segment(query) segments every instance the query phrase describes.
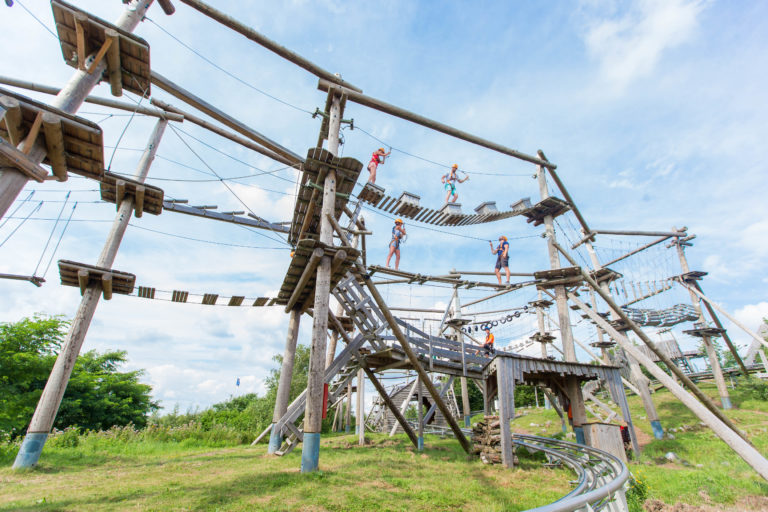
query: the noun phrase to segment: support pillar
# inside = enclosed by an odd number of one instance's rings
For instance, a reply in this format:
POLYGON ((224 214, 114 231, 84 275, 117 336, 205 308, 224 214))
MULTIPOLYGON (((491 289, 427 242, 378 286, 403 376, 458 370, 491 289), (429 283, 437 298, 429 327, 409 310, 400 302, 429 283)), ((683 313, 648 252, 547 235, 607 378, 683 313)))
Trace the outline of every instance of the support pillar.
MULTIPOLYGON (((312 472, 318 470, 319 460, 320 437, 322 427, 325 363, 331 275, 331 257, 324 254, 317 268, 311 348, 307 387, 304 423, 304 436, 302 450, 301 472, 312 472)), ((333 232, 328 216, 333 216, 335 212, 336 194, 336 172, 331 168, 324 179, 319 241, 329 246, 333 245, 333 232)), ((341 98, 331 91, 332 100, 330 108, 328 142, 328 151, 335 156, 338 155, 341 114, 341 98)))
POLYGON ((418 401, 417 414, 418 429, 417 446, 417 451, 423 451, 424 445, 424 428, 423 421, 424 417, 423 412, 423 397, 421 381, 417 377, 417 397, 418 401))
MULTIPOLYGON (((460 379, 460 384, 461 390, 464 421, 465 427, 469 427, 471 423, 471 418, 468 388, 466 373, 466 365, 463 363, 463 370, 464 374, 460 379)), ((461 310, 461 304, 457 287, 454 292, 453 296, 454 302, 454 318, 460 319, 462 317, 461 310)), ((458 340, 463 351, 464 347, 464 337, 462 329, 458 329, 457 331, 458 340)), ((464 353, 462 356, 462 361, 464 361, 464 353)))
POLYGON ((282 364, 275 405, 273 416, 273 427, 270 436, 268 448, 268 453, 272 454, 279 450, 283 440, 281 429, 276 428, 275 425, 286 413, 290 398, 290 390, 293 373, 295 353, 300 323, 301 313, 299 309, 294 309, 290 311, 289 320, 289 324, 282 364))
POLYGON ((350 378, 347 385, 347 397, 346 401, 345 422, 345 433, 349 435, 351 428, 351 421, 352 389, 352 379, 350 378))
POLYGON ((502 458, 502 462, 505 467, 510 468, 514 466, 514 450, 510 425, 510 421, 515 417, 514 396, 515 381, 512 372, 512 366, 509 364, 510 360, 503 357, 497 357, 493 362, 496 366, 497 389, 499 406, 500 435, 502 458))
POLYGON ((357 381, 357 401, 356 412, 357 418, 356 425, 356 431, 358 435, 358 441, 359 445, 364 446, 365 444, 365 413, 364 400, 365 378, 364 370, 362 368, 358 370, 357 381))
MULTIPOLYGON (((31 467, 37 463, 48 435, 52 428, 72 371, 99 301, 102 291, 99 285, 92 285, 84 290, 80 304, 33 415, 27 433, 13 465, 15 469, 31 467)), ((119 205, 117 214, 96 265, 102 267, 111 268, 133 212, 134 204, 133 197, 127 196, 119 205)), ((144 182, 167 124, 166 120, 161 119, 156 124, 147 146, 142 155, 134 179, 140 182, 144 182)))
MULTIPOLYGON (((540 340, 541 355, 542 359, 547 359, 548 355, 546 345, 542 338, 545 334, 544 313, 543 308, 540 304, 536 306, 536 311, 538 330, 541 337, 540 340)), ((545 393, 544 400, 544 405, 547 410, 551 408, 549 398, 545 393)), ((541 303, 543 299, 543 294, 540 289, 538 292, 538 299, 541 303)))
POLYGON ((567 377, 566 382, 566 387, 570 404, 572 420, 573 422, 572 427, 575 434, 577 443, 584 445, 586 444, 583 427, 586 422, 586 411, 580 382, 578 378, 574 377, 567 377))
MULTIPOLYGON (((722 371, 712 339, 706 335, 702 335, 701 338, 706 350, 723 409, 727 410, 732 408, 729 394, 722 371)), ((698 322, 701 327, 707 327, 707 322, 702 311, 699 297, 691 290, 689 290, 692 304, 698 316, 698 322)), ((674 244, 677 250, 681 265, 682 273, 685 274, 690 271, 684 249, 679 238, 676 238, 674 244)))

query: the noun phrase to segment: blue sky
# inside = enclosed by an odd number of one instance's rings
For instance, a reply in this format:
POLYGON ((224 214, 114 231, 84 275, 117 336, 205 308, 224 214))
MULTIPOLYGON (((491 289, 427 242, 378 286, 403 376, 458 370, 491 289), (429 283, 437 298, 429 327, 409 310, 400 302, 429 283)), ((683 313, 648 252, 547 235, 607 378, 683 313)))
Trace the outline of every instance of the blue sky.
MULTIPOLYGON (((686 225, 697 237, 688 253, 691 268, 709 272, 703 290, 754 329, 767 313, 768 208, 766 204, 768 31, 768 8, 763 2, 656 1, 623 2, 588 0, 580 2, 210 2, 218 8, 354 84, 372 96, 530 154, 542 148, 557 170, 592 228, 665 230, 686 225)), ((127 349, 131 368, 146 368, 145 378, 165 406, 202 407, 246 391, 261 391, 274 354, 281 353, 288 319, 281 308, 232 308, 183 305, 118 296, 100 304, 83 350, 127 349)), ((170 18, 154 5, 136 32, 151 44, 153 69, 301 155, 316 141, 320 122, 306 113, 325 104, 316 78, 180 3, 170 18), (236 77, 226 75, 172 38, 170 34, 236 77)), ((271 296, 277 292, 288 263, 288 248, 273 234, 167 213, 132 221, 114 266, 137 275, 137 284, 221 295, 271 296), (212 244, 168 236, 158 231, 217 243, 212 244)), ((439 208, 445 196, 438 179, 454 161, 472 177, 458 188, 464 212, 489 199, 504 209, 522 197, 538 198, 533 166, 350 103, 344 118, 355 118, 356 131, 344 130, 343 154, 366 162, 381 140, 395 149, 376 180, 396 197, 403 189, 420 195, 422 204, 439 208)), ((67 191, 78 206, 55 257, 95 263, 114 214, 114 206, 100 203, 96 184, 74 176, 66 184, 29 185, 19 199, 35 193, 0 230, 0 242, 43 200, 43 205, 0 249, 0 273, 32 273, 52 228, 67 191)), ((191 204, 217 204, 222 211, 244 209, 221 183, 184 180, 209 179, 210 169, 230 178, 283 166, 187 123, 166 131, 148 182, 163 188, 167 197, 189 199, 191 204)), ((492 270, 494 262, 486 241, 505 233, 511 240, 511 269, 526 272, 549 267, 541 230, 517 218, 489 225, 435 230, 408 222, 409 238, 402 252, 401 269, 437 274, 451 270, 492 270)), ((57 41, 19 5, 0 8, 0 27, 6 44, 0 56, 0 74, 61 87, 73 72, 63 62, 57 41)), ((0 281, 0 321, 13 321, 36 312, 73 316, 79 300, 77 289, 60 287, 54 262, 43 289, 21 282, 0 281)), ((101 124, 112 170, 132 174, 154 121, 85 104, 80 114, 101 124)), ((296 172, 284 169, 271 176, 228 182, 257 215, 278 221, 291 219, 296 172)), ((662 247, 618 267, 628 283, 658 280, 680 272, 675 253, 662 247)), ((451 291, 440 287, 401 286, 382 290, 392 305, 444 307, 451 291)), ((392 219, 368 209, 364 215, 375 234, 368 242, 370 262, 382 264, 392 219)), ((602 236, 596 244, 603 262, 648 240, 602 236)), ((519 343, 535 326, 533 315, 524 315, 496 333, 504 343, 519 343)), ((116 20, 123 5, 92 0, 74 3, 104 19, 116 20)), ((486 310, 519 307, 536 295, 530 290, 488 302, 486 310)), ((689 301, 686 293, 675 289, 642 304, 653 309, 689 301)), ((21 1, 47 28, 54 28, 49 3, 41 0, 21 1)), ((571 214, 559 219, 558 235, 564 243, 576 236, 571 214)), ((577 339, 591 341, 595 331, 573 314, 577 339)), ((193 111, 154 87, 154 97, 193 111)), ((310 322, 304 319, 300 342, 308 343, 310 322)), ((731 328, 736 344, 748 344, 748 337, 731 328)), ((474 290, 461 293, 464 303, 483 294, 474 290)), ((101 84, 92 94, 109 97, 109 87, 101 84)), ((686 347, 694 342, 677 331, 678 340, 686 347)), ((49 246, 41 265, 42 273, 52 253, 49 246)), ((21 92, 50 102, 50 97, 21 92)))

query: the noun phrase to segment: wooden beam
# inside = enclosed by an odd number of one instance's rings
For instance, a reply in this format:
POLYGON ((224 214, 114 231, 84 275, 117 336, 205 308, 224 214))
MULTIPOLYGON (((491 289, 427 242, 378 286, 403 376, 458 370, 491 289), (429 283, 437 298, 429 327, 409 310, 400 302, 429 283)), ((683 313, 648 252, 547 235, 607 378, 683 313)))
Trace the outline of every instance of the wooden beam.
POLYGON ((50 162, 53 174, 56 176, 57 180, 62 182, 68 180, 67 164, 64 146, 64 140, 60 118, 51 112, 45 112, 42 119, 48 158, 50 162))
POLYGON ((635 236, 657 236, 669 238, 673 237, 682 238, 687 237, 687 232, 685 231, 664 232, 660 231, 614 230, 606 230, 596 229, 591 232, 597 234, 612 235, 635 236))
POLYGON ((77 65, 79 70, 85 70, 86 51, 85 42, 85 25, 89 18, 83 13, 78 12, 74 14, 74 20, 76 35, 76 43, 77 65))
POLYGON ((89 273, 86 269, 82 269, 78 271, 78 281, 80 289, 82 295, 84 294, 88 286, 89 277, 89 273))
POLYGON ((331 263, 331 274, 335 273, 336 271, 346 259, 347 255, 346 251, 342 250, 338 250, 334 256, 331 263))
POLYGON ((113 292, 113 288, 112 285, 113 281, 113 277, 111 273, 106 273, 102 275, 102 283, 101 281, 103 297, 106 300, 111 300, 113 292))
POLYGON ((198 0, 180 0, 184 3, 225 26, 235 31, 318 77, 346 87, 353 91, 362 92, 359 88, 343 80, 338 76, 323 69, 310 61, 270 39, 226 14, 198 0))
POLYGON ((318 85, 318 89, 325 92, 335 88, 342 94, 346 96, 348 100, 411 122, 454 137, 509 156, 554 169, 555 165, 551 163, 471 134, 425 117, 350 89, 340 86, 321 78, 318 85))
POLYGON ((126 186, 126 182, 123 180, 117 180, 115 186, 115 198, 116 196, 115 203, 118 210, 125 196, 126 186))
POLYGON ((120 41, 118 32, 113 29, 106 29, 105 32, 106 41, 110 43, 107 49, 107 71, 112 95, 118 97, 122 96, 123 91, 122 84, 122 74, 120 52, 120 41))
POLYGON ((189 104, 236 131, 295 163, 303 160, 300 156, 272 140, 263 135, 186 90, 154 71, 151 71, 151 82, 155 85, 168 93, 189 104))
POLYGON ((19 147, 19 150, 28 156, 34 145, 42 127, 43 115, 43 111, 39 111, 31 127, 24 140, 19 147))
POLYGON ((158 3, 161 7, 163 11, 166 15, 171 15, 175 13, 175 8, 171 2, 171 0, 158 0, 158 3))
POLYGON ((314 249, 307 264, 304 269, 285 308, 286 314, 292 311, 296 305, 304 288, 315 273, 317 267, 324 254, 323 249, 318 247, 314 249))
POLYGON ((19 101, 15 98, 4 96, 0 96, 0 105, 5 111, 3 122, 9 134, 9 141, 14 147, 21 143, 21 134, 22 116, 19 101))
POLYGON ((25 154, 4 140, 0 138, 0 155, 14 164, 26 181, 28 179, 33 179, 38 182, 43 182, 48 175, 47 171, 35 163, 25 154))
MULTIPOLYGON (((86 70, 87 73, 91 74, 105 56, 110 48, 114 42, 114 38, 106 37, 104 42, 99 50, 96 54, 93 60, 88 66, 86 70)), ((112 30, 112 32, 116 32, 110 28, 106 30, 112 30)))
MULTIPOLYGON (((565 200, 569 203, 574 214, 586 233, 590 233, 590 230, 586 222, 566 188, 555 171, 555 167, 547 166, 550 175, 560 190, 565 200)), ((542 150, 538 150, 537 154, 543 161, 548 162, 548 160, 542 150)))
POLYGON ((135 188, 134 202, 134 206, 135 216, 138 218, 142 217, 144 209, 145 189, 144 185, 137 185, 135 188))

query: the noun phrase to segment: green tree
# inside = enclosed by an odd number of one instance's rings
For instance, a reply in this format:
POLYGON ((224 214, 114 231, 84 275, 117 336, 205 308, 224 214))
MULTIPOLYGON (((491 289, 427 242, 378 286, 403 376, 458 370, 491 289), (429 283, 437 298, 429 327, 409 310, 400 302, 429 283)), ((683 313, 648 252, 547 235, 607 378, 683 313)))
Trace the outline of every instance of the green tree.
MULTIPOLYGON (((96 430, 107 429, 114 425, 122 426, 132 423, 141 428, 146 424, 147 415, 157 409, 157 404, 150 399, 151 387, 138 381, 144 371, 120 372, 118 367, 126 361, 126 353, 122 351, 113 351, 102 354, 90 350, 79 357, 74 368, 54 425, 60 429, 70 426, 96 430)), ((56 355, 66 334, 69 323, 60 316, 45 317, 37 315, 17 322, 0 324, 0 429, 14 436, 20 435, 26 429, 56 359, 56 355)))

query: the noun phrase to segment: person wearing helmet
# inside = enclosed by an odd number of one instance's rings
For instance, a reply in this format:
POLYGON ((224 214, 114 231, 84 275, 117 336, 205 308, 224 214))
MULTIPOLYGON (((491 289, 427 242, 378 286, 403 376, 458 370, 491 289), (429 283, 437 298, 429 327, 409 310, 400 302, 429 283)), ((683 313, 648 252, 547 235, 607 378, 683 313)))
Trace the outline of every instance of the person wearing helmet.
POLYGON ((491 355, 495 352, 494 345, 495 339, 494 335, 490 331, 490 326, 486 325, 483 328, 486 333, 485 342, 482 349, 486 355, 491 355))
POLYGON ((383 164, 386 157, 390 155, 392 151, 388 152, 385 152, 384 148, 380 148, 373 152, 371 160, 368 165, 368 169, 370 174, 368 182, 375 184, 376 178, 376 174, 377 168, 379 164, 383 164))
POLYGON ((406 233, 402 219, 399 218, 395 220, 395 224, 392 230, 392 238, 389 244, 389 252, 386 261, 386 266, 389 267, 392 255, 395 254, 395 270, 399 269, 401 239, 406 235, 406 233))
POLYGON ((488 242, 491 246, 492 254, 497 254, 497 261, 495 267, 495 272, 499 284, 502 284, 501 276, 500 272, 503 267, 506 273, 506 284, 510 284, 510 271, 508 266, 509 260, 509 244, 506 237, 502 235, 499 238, 499 244, 495 249, 491 241, 488 242))
POLYGON ((468 175, 463 179, 459 179, 457 174, 458 166, 457 164, 453 164, 450 172, 442 176, 441 181, 444 185, 445 189, 447 193, 445 201, 446 203, 451 202, 456 202, 458 198, 456 191, 456 182, 462 183, 469 179, 468 175))

